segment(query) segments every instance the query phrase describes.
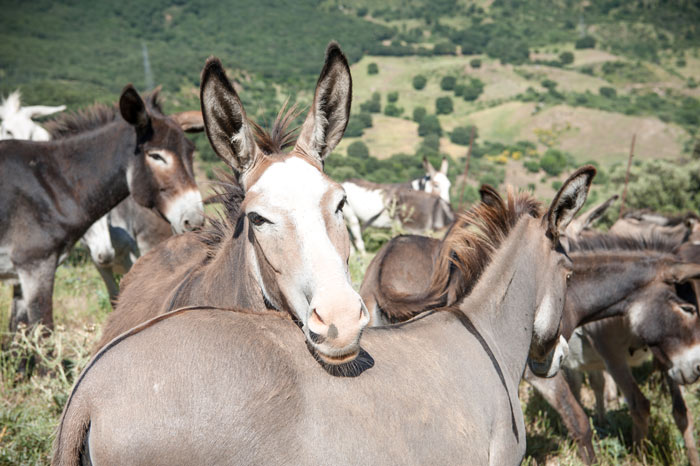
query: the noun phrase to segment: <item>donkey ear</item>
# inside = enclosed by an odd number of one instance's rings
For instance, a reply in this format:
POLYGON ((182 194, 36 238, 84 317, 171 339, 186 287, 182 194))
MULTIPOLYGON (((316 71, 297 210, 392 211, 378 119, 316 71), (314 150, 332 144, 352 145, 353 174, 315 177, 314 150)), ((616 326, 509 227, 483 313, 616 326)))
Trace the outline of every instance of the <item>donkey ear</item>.
POLYGON ((120 113, 125 120, 132 125, 141 128, 147 126, 150 120, 144 102, 138 93, 130 83, 123 90, 119 102, 120 113))
POLYGON ((175 121, 185 132, 192 133, 196 133, 204 131, 204 123, 203 116, 201 111, 184 111, 170 115, 175 121))
POLYGON ((447 157, 443 157, 439 171, 444 175, 447 175, 448 171, 448 162, 447 157))
POLYGON ((587 165, 575 171, 564 183, 554 198, 546 215, 547 227, 547 233, 553 238, 557 238, 564 233, 567 227, 576 214, 585 203, 592 180, 596 173, 596 169, 592 165, 587 165))
POLYGON ((32 106, 22 107, 21 111, 25 113, 30 119, 46 116, 55 113, 63 111, 66 109, 66 105, 56 106, 46 106, 38 105, 36 106, 32 106))
POLYGON ((162 85, 158 85, 155 89, 148 94, 147 98, 148 104, 152 107, 159 107, 159 101, 160 93, 162 90, 162 85))
POLYGON ((681 283, 695 279, 700 279, 700 264, 684 262, 677 262, 669 265, 663 272, 663 279, 668 283, 681 283))
POLYGON ((325 158, 335 147, 342 138, 349 119, 352 95, 352 80, 347 60, 337 43, 332 42, 327 46, 325 63, 317 83, 312 106, 307 117, 302 126, 296 146, 297 150, 314 158, 321 164, 325 158))
POLYGON ((201 106, 204 125, 209 140, 215 152, 235 170, 238 180, 248 170, 252 167, 256 159, 257 147, 242 104, 236 92, 230 83, 218 58, 209 57, 202 72, 200 92, 201 106))
POLYGON ((504 205, 504 201, 500 195, 492 186, 484 184, 481 187, 479 191, 481 198, 481 202, 491 207, 496 207, 504 205))

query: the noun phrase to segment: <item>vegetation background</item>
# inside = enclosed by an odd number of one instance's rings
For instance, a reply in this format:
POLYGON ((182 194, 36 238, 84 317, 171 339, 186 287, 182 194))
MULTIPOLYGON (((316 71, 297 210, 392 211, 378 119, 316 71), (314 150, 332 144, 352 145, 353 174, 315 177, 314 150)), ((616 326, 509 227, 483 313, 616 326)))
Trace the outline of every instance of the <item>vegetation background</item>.
MULTIPOLYGON (((421 158, 428 157, 436 166, 443 156, 449 157, 453 204, 460 205, 463 166, 473 128, 475 137, 464 197, 466 203, 476 200, 481 182, 500 187, 508 182, 548 200, 573 168, 590 161, 600 168, 588 204, 622 191, 630 140, 637 135, 627 203, 630 208, 646 207, 666 212, 697 211, 700 192, 700 146, 697 140, 700 123, 700 4, 691 0, 384 0, 301 0, 283 5, 268 0, 221 2, 172 0, 97 2, 82 0, 3 0, 0 18, 0 95, 21 88, 25 104, 67 105, 71 111, 96 102, 115 102, 124 85, 131 82, 144 91, 161 84, 168 111, 198 108, 199 71, 208 55, 219 55, 235 82, 250 116, 263 123, 271 121, 285 98, 308 106, 327 42, 337 39, 353 65, 354 95, 352 117, 344 140, 328 160, 327 171, 338 180, 360 177, 379 182, 399 182, 422 175, 421 158)), ((42 343, 32 335, 4 336, 0 365, 0 464, 47 464, 52 432, 75 375, 87 360, 90 347, 109 309, 106 291, 80 247, 59 270, 54 301, 58 325, 54 337, 42 343), (15 361, 27 353, 38 355, 49 370, 26 381, 16 373, 15 361)), ((604 464, 684 464, 683 442, 671 418, 670 402, 657 377, 644 368, 637 374, 653 404, 651 438, 644 453, 630 450, 630 419, 623 406, 610 411, 605 425, 596 425, 596 444, 604 464)), ((532 390, 523 386, 521 393, 528 422, 528 464, 577 464, 574 448, 556 414, 532 390)), ((219 164, 203 135, 198 135, 198 170, 204 188, 219 164)), ((0 284, 0 328, 6 328, 11 288, 0 284)), ((371 230, 366 233, 366 242, 374 251, 391 236, 371 230)), ((370 257, 351 260, 352 276, 358 285, 370 257)), ((699 413, 697 388, 690 387, 686 397, 695 414, 699 413)), ((616 219, 620 204, 610 209, 604 225, 616 219)))

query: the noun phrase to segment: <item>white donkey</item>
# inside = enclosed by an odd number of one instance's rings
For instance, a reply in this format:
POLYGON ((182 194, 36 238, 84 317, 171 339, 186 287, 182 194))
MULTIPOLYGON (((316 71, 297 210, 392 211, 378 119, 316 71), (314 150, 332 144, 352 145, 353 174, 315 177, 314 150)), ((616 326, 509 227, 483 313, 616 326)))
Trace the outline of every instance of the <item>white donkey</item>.
POLYGON ((3 99, 2 104, 0 104, 0 140, 9 139, 21 139, 39 141, 48 141, 50 138, 49 132, 31 119, 44 116, 65 110, 65 105, 57 106, 43 106, 39 105, 22 107, 20 90, 16 90, 3 99))
POLYGON ((451 184, 447 176, 448 164, 447 159, 443 158, 440 169, 436 170, 425 157, 422 164, 426 172, 425 176, 406 183, 380 184, 354 179, 342 183, 347 195, 347 202, 343 212, 348 227, 351 233, 353 245, 357 251, 363 254, 366 252, 361 233, 365 227, 370 226, 381 228, 389 228, 393 219, 391 205, 400 210, 399 220, 412 232, 419 233, 428 229, 439 229, 446 226, 445 221, 451 222, 452 214, 449 195, 451 184), (399 194, 411 190, 431 194, 440 199, 436 199, 432 196, 420 200, 421 196, 403 196, 399 194), (410 205, 403 205, 399 200, 408 201, 410 205), (408 220, 413 220, 410 225, 406 224, 408 220), (428 220, 415 221, 419 218, 428 220))

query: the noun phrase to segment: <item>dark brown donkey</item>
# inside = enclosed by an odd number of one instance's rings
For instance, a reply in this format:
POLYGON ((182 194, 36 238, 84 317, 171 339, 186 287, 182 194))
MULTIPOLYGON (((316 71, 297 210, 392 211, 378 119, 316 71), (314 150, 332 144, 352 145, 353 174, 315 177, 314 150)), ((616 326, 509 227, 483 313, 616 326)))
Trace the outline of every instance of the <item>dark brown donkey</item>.
MULTIPOLYGON (((685 407, 676 382, 693 381, 698 374, 694 364, 700 363, 692 351, 700 338, 697 317, 686 312, 695 308, 682 300, 675 294, 673 285, 700 275, 700 266, 683 263, 672 253, 679 245, 663 238, 637 239, 620 238, 608 235, 599 235, 570 243, 569 255, 573 262, 573 273, 569 283, 561 332, 568 339, 578 324, 595 318, 604 320, 586 325, 592 331, 602 329, 610 333, 623 318, 605 319, 610 316, 623 316, 631 322, 639 322, 639 330, 653 331, 655 344, 666 354, 674 356, 668 358, 674 397, 674 416, 685 407)), ((409 293, 416 293, 428 286, 435 261, 450 242, 449 234, 444 242, 431 238, 416 236, 395 237, 379 252, 368 268, 360 291, 375 322, 400 321, 412 317, 403 313, 392 298, 409 293)), ((529 370, 524 375, 560 413, 565 424, 579 445, 581 457, 589 464, 595 458, 589 421, 561 374, 549 379, 535 377, 529 370)), ((690 452, 694 450, 694 441, 686 440, 690 452)), ((610 341, 624 340, 624 334, 619 334, 610 341)), ((687 438, 687 429, 679 422, 683 435, 687 438)))
POLYGON ((70 249, 92 224, 130 194, 139 204, 156 210, 178 228, 190 229, 202 223, 201 200, 193 177, 192 162, 193 145, 186 137, 175 115, 169 118, 160 111, 155 94, 144 101, 130 84, 122 92, 119 102, 119 111, 105 107, 75 116, 76 121, 84 123, 87 130, 73 137, 57 141, 39 142, 13 140, 0 142, 0 229, 0 279, 18 279, 10 325, 13 330, 20 323, 53 325, 52 296, 55 271, 59 257, 70 249))
POLYGON ((106 324, 98 349, 121 333, 152 317, 182 306, 195 304, 246 309, 255 311, 276 310, 291 314, 297 320, 318 356, 333 364, 357 357, 359 337, 369 318, 361 298, 352 288, 348 275, 349 237, 341 215, 346 196, 341 186, 322 173, 323 161, 341 139, 349 116, 352 89, 349 66, 337 43, 327 49, 326 62, 318 81, 313 103, 293 150, 285 154, 284 149, 294 143, 287 125, 295 118, 294 109, 281 113, 269 134, 247 120, 239 98, 229 83, 218 60, 210 60, 203 71, 201 95, 207 134, 216 152, 235 170, 237 181, 223 188, 227 210, 224 220, 201 232, 172 238, 141 258, 124 279, 118 304, 106 324))
POLYGON ((547 355, 559 340, 558 332, 570 264, 558 239, 577 210, 583 205, 595 170, 586 166, 565 183, 544 216, 539 203, 528 196, 510 196, 506 202, 472 211, 465 220, 476 227, 460 231, 463 246, 457 260, 480 271, 470 295, 453 306, 396 326, 366 330, 362 338, 363 355, 345 366, 347 377, 332 377, 303 349, 304 339, 294 324, 277 313, 267 315, 203 308, 175 311, 162 315, 116 338, 95 356, 79 379, 66 406, 59 426, 52 460, 54 465, 99 464, 292 464, 299 465, 416 464, 465 464, 515 465, 521 463, 526 444, 523 415, 518 397, 518 385, 529 355, 547 366, 558 362, 547 355))

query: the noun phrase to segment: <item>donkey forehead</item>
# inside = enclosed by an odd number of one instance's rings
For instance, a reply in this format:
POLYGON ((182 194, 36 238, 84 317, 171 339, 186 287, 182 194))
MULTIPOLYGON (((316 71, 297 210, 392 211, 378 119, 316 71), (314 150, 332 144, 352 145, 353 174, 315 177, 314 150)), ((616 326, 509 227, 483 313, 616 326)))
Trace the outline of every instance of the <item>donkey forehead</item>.
POLYGON ((342 192, 340 185, 332 181, 317 168, 308 162, 298 157, 292 156, 270 164, 250 188, 248 192, 255 195, 251 199, 260 199, 269 205, 276 206, 292 210, 296 207, 310 208, 315 206, 319 206, 323 199, 331 192, 342 192))

